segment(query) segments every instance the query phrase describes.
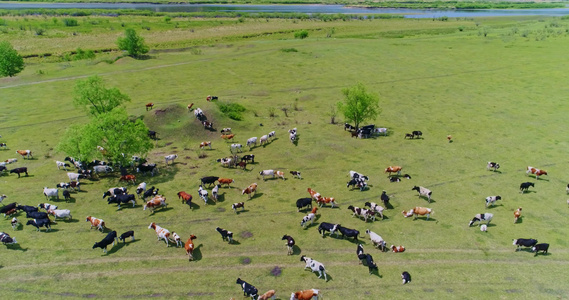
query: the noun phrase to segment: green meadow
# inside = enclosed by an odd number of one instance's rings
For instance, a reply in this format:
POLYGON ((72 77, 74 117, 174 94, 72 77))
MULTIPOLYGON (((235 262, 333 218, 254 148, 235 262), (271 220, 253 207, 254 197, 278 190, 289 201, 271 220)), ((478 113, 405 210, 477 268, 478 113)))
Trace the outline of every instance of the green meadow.
MULTIPOLYGON (((256 286, 261 293, 275 288, 278 299, 289 299, 292 291, 319 288, 325 299, 415 298, 450 299, 566 299, 569 291, 564 279, 569 262, 567 218, 567 111, 566 107, 569 34, 569 19, 539 17, 431 20, 382 19, 334 21, 286 19, 200 19, 127 16, 78 18, 79 25, 74 29, 42 17, 2 17, 8 33, 0 35, 24 55, 53 54, 48 57, 29 57, 24 71, 13 78, 1 78, 0 142, 7 143, 9 150, 0 150, 0 160, 19 159, 7 168, 27 166, 31 176, 19 178, 14 174, 0 176, 0 193, 9 196, 2 202, 35 205, 46 202, 41 190, 68 180, 65 170, 57 170, 55 162, 67 156, 54 150, 70 124, 87 123, 86 113, 72 106, 74 82, 95 74, 101 76, 109 87, 117 87, 133 99, 125 106, 132 117, 140 117, 159 137, 147 159, 158 164, 159 173, 153 177, 137 174, 137 181, 158 187, 170 205, 151 214, 139 199, 136 207, 108 205, 101 195, 110 187, 123 186, 117 173, 81 182, 81 192, 72 193, 72 201, 47 201, 72 212, 72 221, 58 220, 49 233, 26 225, 12 231, 9 218, 0 221, 0 230, 17 238, 18 245, 0 246, 0 297, 17 299, 136 298, 246 299, 235 282, 238 277, 256 286), (343 100, 342 89, 360 83, 380 97, 381 115, 368 123, 388 128, 388 135, 364 139, 351 138, 339 113, 331 125, 331 115, 336 103, 343 100), (215 159, 230 156, 230 143, 221 139, 219 129, 231 127, 237 144, 276 131, 276 140, 243 151, 255 155, 255 162, 243 170, 222 167, 215 159), (129 27, 136 28, 152 49, 146 59, 134 60, 117 51, 97 53, 94 59, 73 60, 72 50, 116 49, 115 40, 129 27), (375 259, 380 271, 372 276, 356 257, 357 241, 318 235, 317 228, 322 221, 360 230, 360 242, 375 259), (336 199, 340 208, 320 207, 315 223, 304 230, 299 223, 306 212, 296 212, 295 200, 308 196, 308 187, 336 199), (109 247, 107 255, 91 246, 106 236, 85 222, 87 215, 104 219, 109 230, 135 230, 136 241, 109 247), (393 208, 385 211, 386 219, 365 223, 346 209, 350 205, 362 207, 366 201, 378 202, 383 189, 390 195, 393 208), (236 179, 231 188, 222 187, 220 201, 206 205, 197 196, 199 177, 216 176, 236 179), (151 222, 178 233, 184 241, 192 234, 196 235, 194 261, 189 262, 184 250, 157 241, 151 222), (221 113, 215 103, 205 101, 207 95, 217 95, 222 102, 243 104, 243 121, 233 121, 221 113), (532 238, 550 245, 549 254, 536 256, 527 249, 516 252, 511 239, 532 238), (380 252, 370 243, 366 228, 380 234, 389 245, 405 245, 405 253, 380 252), (350 169, 370 176, 368 191, 345 188, 350 169), (329 278, 327 282, 303 268, 302 254, 324 263, 329 278), (467 225, 474 215, 485 211, 495 214, 486 233, 467 225), (404 218, 401 212, 416 206, 431 207, 434 212, 429 220, 404 218), (413 178, 392 184, 383 170, 389 165, 399 165, 413 178), (186 107, 191 103, 202 109, 217 131, 206 131, 186 107), (40 36, 18 26, 25 24, 55 23, 40 36), (262 179, 259 172, 266 169, 285 170, 286 179, 262 179), (410 189, 416 184, 433 190, 431 204, 410 189), (236 242, 228 245, 215 230, 217 226, 233 231, 236 242), (550 174, 537 180, 524 172, 527 166, 545 169, 550 174), (294 236, 297 246, 294 255, 288 257, 283 234, 294 236), (175 197, 180 190, 193 194, 193 210, 175 197), (240 191, 255 181, 260 186, 251 201, 240 191), (19 149, 32 149, 34 158, 26 161, 14 152, 19 149), (502 196, 494 207, 484 208, 486 196, 502 196), (519 193, 519 184, 527 181, 536 183, 526 194, 519 193), (412 130, 422 130, 424 139, 403 139, 412 130), (298 144, 290 143, 287 130, 298 128, 298 144), (402 286, 400 273, 410 271, 413 282, 402 286), (234 214, 230 204, 244 201, 245 211, 234 214), (497 161, 502 167, 496 172, 486 170, 487 161, 497 161), (164 155, 179 154, 175 164, 166 166, 164 155), (514 225, 513 211, 522 206, 522 219, 514 225), (294 39, 294 32, 308 30, 307 39, 294 39), (198 144, 210 140, 213 149, 200 150, 198 144), (290 170, 302 171, 302 179, 291 178, 290 170), (147 102, 154 102, 154 110, 144 110, 147 102)), ((17 217, 24 225, 27 219, 21 212, 17 217)))

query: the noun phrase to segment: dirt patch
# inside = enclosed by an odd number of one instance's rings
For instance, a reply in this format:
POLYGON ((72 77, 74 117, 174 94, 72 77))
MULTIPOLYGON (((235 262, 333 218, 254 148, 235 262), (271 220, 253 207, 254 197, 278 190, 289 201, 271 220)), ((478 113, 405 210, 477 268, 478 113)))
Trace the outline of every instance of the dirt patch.
POLYGON ((241 264, 246 265, 251 263, 251 259, 249 257, 245 257, 241 259, 241 264))
POLYGON ((522 290, 514 289, 506 289, 508 290, 504 290, 508 293, 520 293, 521 291, 522 290))
POLYGON ((155 115, 158 116, 162 115, 166 113, 166 110, 164 109, 156 109, 154 112, 155 115))
POLYGON ((434 289, 431 289, 427 288, 422 290, 425 292, 429 292, 430 293, 434 292, 434 289))
POLYGON ((189 156, 187 156, 183 158, 187 159, 191 159, 191 157, 189 156))
POLYGON ((244 239, 250 238, 253 237, 253 233, 252 233, 248 231, 243 231, 245 232, 240 233, 240 237, 244 239))
POLYGON ((64 293, 58 293, 55 295, 66 297, 77 297, 77 294, 66 292, 64 293))
POLYGON ((282 269, 280 267, 276 266, 271 270, 270 274, 276 277, 281 275, 282 271, 282 269))
MULTIPOLYGON (((169 145, 173 144, 173 142, 169 142, 165 144, 165 146, 169 146, 169 145)), ((176 149, 174 146, 173 149, 176 149)))

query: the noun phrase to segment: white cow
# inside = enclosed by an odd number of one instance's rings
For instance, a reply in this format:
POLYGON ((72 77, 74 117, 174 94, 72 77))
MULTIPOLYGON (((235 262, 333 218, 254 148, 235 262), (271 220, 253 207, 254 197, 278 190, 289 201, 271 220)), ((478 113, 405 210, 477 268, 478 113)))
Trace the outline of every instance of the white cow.
POLYGON ((260 145, 263 145, 264 143, 268 143, 268 135, 263 135, 260 139, 260 145))
POLYGON ((165 156, 165 161, 168 166, 168 164, 169 161, 172 161, 172 165, 174 162, 174 160, 178 158, 178 155, 176 154, 171 154, 173 155, 169 155, 165 156))
POLYGON ((253 138, 249 138, 247 141, 247 144, 246 145, 250 147, 252 146, 250 145, 255 145, 256 147, 257 141, 257 137, 251 137, 253 138))
POLYGON ((175 242, 176 242, 176 246, 178 247, 182 246, 182 242, 180 237, 176 232, 172 232, 172 236, 175 242))
POLYGON ((327 276, 325 270, 325 268, 323 264, 317 261, 303 255, 301 258, 301 260, 305 261, 306 265, 304 269, 309 268, 311 268, 312 272, 317 272, 319 273, 319 277, 317 278, 321 278, 323 273, 325 279, 327 282, 327 276))
POLYGON ((67 218, 72 219, 72 217, 70 211, 71 210, 65 209, 63 210, 48 210, 48 214, 50 214, 54 216, 55 220, 57 220, 57 218, 67 218))
POLYGON ((63 167, 67 172, 67 168, 66 167, 70 166, 67 163, 59 161, 56 161, 56 164, 59 171, 60 167, 63 167))
POLYGON ((263 178, 264 181, 265 177, 266 176, 272 176, 274 179, 275 175, 275 174, 274 170, 264 170, 259 173, 263 178))
POLYGON ((269 138, 275 138, 276 136, 276 132, 275 131, 271 131, 268 135, 269 138))
POLYGON ((199 196, 204 200, 205 204, 206 205, 207 205, 208 195, 208 191, 204 189, 203 189, 202 185, 200 185, 198 191, 199 196))
POLYGON ((240 144, 231 144, 231 151, 232 153, 235 149, 236 152, 242 152, 242 145, 240 144))
POLYGON ((385 250, 386 244, 382 237, 375 233, 367 229, 365 233, 370 235, 370 239, 373 245, 383 251, 385 250))
POLYGON ((218 198, 219 193, 219 189, 221 186, 219 183, 218 185, 214 185, 216 186, 212 189, 212 197, 214 200, 214 202, 216 202, 218 198))
POLYGON ((75 173, 68 172, 67 174, 70 181, 75 181, 79 182, 79 178, 83 176, 81 175, 83 174, 75 173))
POLYGON ((387 134, 387 130, 389 129, 385 128, 375 128, 373 132, 378 134, 378 135, 382 134, 386 136, 387 134))
POLYGON ((6 198, 8 197, 4 194, 3 193, 0 197, 0 203, 6 198))
POLYGON ((57 197, 55 198, 59 199, 59 194, 58 196, 59 189, 55 188, 50 188, 44 187, 44 188, 43 192, 47 200, 50 197, 57 197))

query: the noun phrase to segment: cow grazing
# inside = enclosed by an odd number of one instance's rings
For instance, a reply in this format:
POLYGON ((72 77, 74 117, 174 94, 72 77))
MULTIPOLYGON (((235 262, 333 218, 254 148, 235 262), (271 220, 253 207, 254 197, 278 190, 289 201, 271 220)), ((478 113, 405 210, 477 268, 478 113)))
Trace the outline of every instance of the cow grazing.
POLYGON ((412 131, 412 138, 416 138, 414 137, 420 138, 418 137, 422 138, 422 132, 420 131, 412 131))
POLYGON ((290 173, 293 177, 297 177, 298 179, 302 179, 301 176, 301 172, 299 171, 290 171, 290 173))
POLYGON ((146 203, 143 207, 143 210, 146 210, 147 208, 152 212, 150 213, 154 213, 155 209, 159 207, 167 207, 166 199, 164 196, 160 195, 156 195, 156 196, 147 202, 146 203))
POLYGON ((186 255, 188 255, 190 261, 194 259, 193 254, 194 249, 194 245, 193 240, 197 238, 196 236, 192 234, 185 244, 184 247, 186 251, 186 255))
POLYGON ((32 225, 36 227, 38 232, 39 230, 40 232, 40 227, 44 227, 46 228, 46 232, 51 230, 51 223, 49 219, 50 218, 43 218, 41 219, 37 219, 27 220, 29 221, 25 224, 28 225, 32 225))
POLYGON ((387 209, 389 206, 390 197, 387 195, 385 190, 383 190, 381 195, 380 198, 384 204, 387 209))
POLYGON ((315 200, 315 201, 322 196, 321 195, 321 194, 310 188, 307 188, 307 190, 311 196, 311 198, 315 200))
POLYGON ((14 231, 15 230, 19 227, 20 224, 19 221, 16 217, 13 217, 11 221, 11 225, 14 231))
POLYGON ((375 128, 373 131, 373 133, 379 135, 384 134, 382 135, 387 136, 387 133, 388 129, 386 128, 375 128))
POLYGON ((109 174, 107 173, 113 172, 113 171, 112 167, 104 165, 98 165, 93 167, 93 171, 95 174, 102 173, 109 174))
POLYGON ((174 242, 176 243, 176 247, 178 247, 182 246, 182 243, 181 238, 176 232, 172 232, 172 237, 174 242))
POLYGON ((211 143, 211 141, 203 141, 205 142, 201 142, 199 146, 200 149, 204 149, 205 147, 209 147, 211 151, 212 148, 211 143))
POLYGON ((130 230, 132 231, 129 231, 125 232, 118 237, 119 241, 123 241, 123 243, 126 243, 126 239, 129 237, 131 237, 131 241, 134 241, 135 239, 134 235, 134 231, 130 230))
POLYGON ((200 179, 201 185, 205 185, 206 184, 210 185, 215 184, 216 181, 218 181, 219 177, 215 176, 206 176, 208 177, 203 177, 200 179))
POLYGON ((525 182, 521 184, 520 185, 520 193, 522 193, 522 194, 528 191, 529 187, 535 187, 534 183, 530 182, 525 182))
POLYGON ((189 194, 184 191, 181 191, 177 193, 178 197, 182 200, 182 203, 184 203, 190 206, 190 210, 192 208, 191 203, 191 201, 193 197, 189 194))
POLYGON ((217 180, 220 185, 228 185, 226 186, 230 187, 230 184, 235 182, 234 179, 226 178, 218 178, 217 180))
POLYGON ((325 268, 323 264, 317 261, 303 255, 300 259, 300 261, 302 261, 306 263, 306 265, 304 269, 309 268, 310 268, 312 272, 317 272, 319 273, 319 277, 317 278, 321 278, 323 274, 325 278, 325 281, 327 281, 327 276, 325 270, 325 268))
POLYGON ((544 170, 539 169, 529 166, 527 168, 526 174, 528 174, 529 176, 530 173, 535 175, 536 179, 539 179, 539 176, 546 175, 548 175, 548 173, 544 170))
POLYGON ((209 121, 204 120, 202 121, 201 122, 204 127, 204 129, 207 129, 212 130, 214 125, 213 122, 209 122, 209 121))
POLYGON ((486 197, 485 202, 486 200, 486 207, 488 207, 490 205, 494 205, 496 201, 501 200, 501 196, 488 196, 490 197, 486 197))
POLYGON ((252 183, 252 184, 247 187, 247 188, 242 191, 242 195, 247 194, 248 194, 250 200, 252 198, 252 194, 255 193, 256 195, 257 183, 252 183))
POLYGON ((271 131, 270 133, 269 131, 268 137, 272 139, 274 139, 276 137, 276 133, 275 131, 271 131))
POLYGON ((146 182, 143 182, 141 183, 137 186, 136 191, 137 195, 139 195, 139 198, 143 192, 144 193, 147 189, 147 185, 146 182))
POLYGON ((5 150, 9 149, 8 148, 6 143, 0 143, 0 148, 3 148, 5 150))
POLYGON ((145 105, 146 109, 147 112, 149 109, 152 110, 154 105, 155 104, 151 102, 149 103, 148 103, 145 105))
POLYGON ((46 199, 48 199, 51 197, 56 197, 56 199, 59 199, 59 189, 55 188, 56 189, 44 187, 43 192, 44 196, 45 194, 46 199))
POLYGON ((390 176, 392 177, 389 177, 390 182, 400 182, 401 180, 401 178, 394 176, 390 176))
POLYGON ((381 236, 380 236, 374 232, 367 229, 366 232, 366 234, 370 235, 370 239, 373 245, 382 251, 385 251, 386 247, 386 243, 381 236))
POLYGON ((232 243, 233 237, 233 233, 230 231, 220 228, 221 227, 216 227, 216 231, 220 233, 222 237, 223 242, 224 241, 227 239, 228 241, 228 243, 232 243))
POLYGON ((495 171, 498 171, 496 170, 500 168, 500 165, 498 163, 494 162, 487 162, 487 170, 493 169, 495 173, 495 171))
POLYGON ((135 175, 127 174, 128 175, 124 175, 120 177, 119 182, 121 181, 125 181, 130 182, 133 184, 135 184, 136 180, 136 176, 135 175))
POLYGON ((383 213, 384 209, 382 206, 375 204, 377 203, 371 202, 365 202, 364 206, 370 207, 370 209, 376 213, 376 214, 380 216, 383 221, 384 218, 383 213))
POLYGON ((344 126, 344 130, 352 131, 356 130, 356 127, 355 127, 348 123, 345 123, 344 126))
POLYGON ((476 214, 474 218, 469 222, 469 227, 473 225, 474 223, 478 221, 480 225, 484 220, 488 226, 493 217, 493 214, 491 213, 484 213, 482 214, 476 214))
POLYGON ((92 229, 94 227, 103 232, 103 231, 106 226, 104 220, 89 216, 86 219, 86 221, 91 223, 91 225, 90 229, 92 229))
POLYGON ((237 212, 237 208, 242 208, 242 211, 244 211, 244 202, 241 202, 237 203, 233 203, 232 205, 232 209, 233 209, 236 214, 237 212))
POLYGON ((198 189, 198 193, 200 197, 205 203, 205 205, 207 205, 207 201, 209 197, 208 196, 208 191, 204 189, 203 188, 201 184, 198 189))
POLYGON ((57 210, 53 209, 55 210, 48 210, 48 214, 49 214, 53 215, 55 220, 57 220, 57 218, 67 218, 71 221, 72 217, 70 210, 66 209, 62 210, 57 210))
POLYGON ((289 135, 289 139, 292 143, 296 143, 295 142, 297 138, 297 134, 295 133, 290 133, 289 135))
POLYGON ((404 137, 404 139, 408 138, 413 139, 413 134, 407 133, 406 133, 404 137))
POLYGON ((404 271, 401 275, 402 280, 403 284, 409 283, 411 281, 411 277, 409 273, 406 271, 404 271))
POLYGON ((261 175, 263 179, 264 180, 265 180, 265 176, 273 176, 271 177, 275 178, 275 171, 273 170, 262 170, 264 171, 260 171, 259 175, 261 175))
POLYGON ((542 254, 547 254, 548 252, 549 244, 545 243, 539 243, 541 244, 536 244, 536 245, 532 247, 531 251, 536 253, 535 254, 536 257, 540 250, 541 252, 542 250, 542 254))
POLYGON ((137 172, 141 172, 144 174, 150 172, 152 177, 154 174, 158 169, 156 164, 151 164, 145 163, 147 164, 139 164, 136 169, 137 172))
POLYGON ((400 245, 398 246, 391 245, 390 247, 392 251, 392 252, 397 253, 403 252, 405 251, 405 247, 400 245))
POLYGON ((310 207, 308 208, 312 209, 312 199, 310 198, 301 198, 296 201, 297 211, 298 212, 300 212, 301 209, 305 207, 310 207))
POLYGON ((362 178, 355 178, 357 179, 352 179, 347 183, 347 187, 351 187, 350 186, 359 188, 361 192, 362 191, 365 190, 368 186, 366 181, 362 178))
POLYGON ((33 158, 32 153, 32 151, 30 150, 17 150, 16 152, 20 155, 25 159, 27 157, 28 159, 33 158))
POLYGON ((430 204, 431 201, 432 191, 424 187, 420 186, 415 186, 410 190, 415 190, 419 192, 419 197, 421 197, 422 196, 427 198, 430 204))
POLYGON ((197 119, 202 120, 200 119, 205 119, 205 116, 202 110, 200 109, 202 108, 197 108, 194 110, 194 114, 197 119))
POLYGON ((250 284, 238 278, 236 282, 238 284, 241 286, 244 294, 244 296, 248 296, 252 298, 254 300, 258 299, 257 298, 258 291, 257 288, 250 284))
POLYGON ((318 299, 320 298, 320 291, 317 289, 311 289, 307 290, 304 290, 295 292, 291 294, 291 296, 290 300, 311 300, 315 298, 318 299))
POLYGON ((520 206, 515 212, 514 210, 514 223, 517 223, 518 219, 521 217, 521 213, 522 209, 520 206))
POLYGON ((270 290, 265 293, 261 295, 256 299, 258 300, 274 300, 276 296, 276 291, 274 290, 270 290))
POLYGON ((319 207, 323 207, 324 205, 330 203, 332 208, 337 207, 335 206, 339 204, 335 202, 335 198, 333 197, 323 197, 321 196, 317 198, 316 201, 318 203, 319 207))
POLYGON ((290 236, 288 235, 284 235, 281 240, 287 240, 286 245, 288 250, 287 255, 292 255, 293 253, 293 248, 295 244, 295 240, 290 236))
POLYGON ((233 154, 234 150, 236 152, 242 152, 242 145, 237 143, 235 143, 230 145, 230 150, 233 154))
POLYGON ((374 270, 377 271, 378 271, 378 268, 374 261, 372 256, 370 254, 366 254, 366 261, 368 268, 370 276, 372 274, 374 270))
POLYGON ((519 239, 514 239, 513 241, 513 245, 517 246, 517 247, 515 251, 517 251, 523 247, 534 247, 539 242, 535 239, 525 239, 521 238, 519 239))
POLYGON ((206 101, 210 102, 214 100, 218 100, 218 96, 213 96, 209 95, 206 97, 206 101))
POLYGON ((114 187, 116 188, 111 188, 104 193, 103 195, 103 199, 105 199, 105 197, 109 197, 118 195, 125 194, 127 191, 128 190, 124 187, 114 187))
POLYGON ((19 167, 21 168, 16 168, 9 171, 10 174, 15 173, 19 176, 18 177, 19 179, 21 175, 19 174, 24 173, 25 173, 26 176, 29 176, 27 169, 27 167, 19 167))
POLYGON ((115 231, 111 231, 111 232, 107 234, 108 235, 99 242, 97 242, 93 245, 92 249, 98 248, 102 248, 104 253, 107 253, 107 246, 111 244, 113 248, 115 244, 115 240, 117 239, 117 232, 115 231))
POLYGON ((58 170, 62 167, 63 168, 67 171, 67 167, 70 167, 70 165, 64 162, 58 161, 56 161, 56 163, 58 170))
POLYGON ((74 181, 72 181, 68 183, 69 188, 73 189, 75 191, 80 191, 80 182, 74 181))
POLYGON ((232 128, 224 128, 219 131, 223 134, 231 133, 232 132, 232 128))
POLYGON ((17 162, 17 159, 15 158, 11 158, 13 159, 9 159, 5 160, 5 163, 10 164, 17 162))
POLYGON ((153 186, 152 187, 148 189, 144 192, 142 194, 142 199, 144 200, 149 197, 158 195, 159 191, 159 189, 158 189, 153 186))
POLYGON ((3 244, 3 245, 16 244, 17 242, 15 237, 10 237, 10 235, 6 233, 2 232, 0 232, 0 242, 4 243, 3 244))
POLYGON ((342 234, 342 238, 347 237, 352 237, 355 239, 353 240, 358 240, 358 237, 360 232, 357 230, 348 228, 338 225, 337 228, 340 232, 342 234))
POLYGON ((316 216, 316 212, 318 208, 316 208, 316 207, 312 209, 311 213, 307 214, 309 215, 304 216, 300 224, 303 228, 306 228, 307 223, 310 221, 311 226, 312 225, 316 216))
POLYGON ((149 225, 148 229, 154 229, 158 239, 158 241, 163 240, 164 240, 168 248, 169 246, 170 231, 157 225, 153 222, 149 225))
POLYGON ((385 169, 385 173, 389 173, 390 176, 391 174, 392 173, 397 173, 397 175, 400 175, 402 168, 401 166, 390 166, 385 169))
POLYGON ((165 156, 165 162, 168 166, 168 164, 171 160, 172 164, 174 164, 174 160, 178 158, 178 155, 177 154, 173 154, 165 156))
POLYGON ((423 207, 415 207, 413 208, 407 212, 405 211, 402 212, 405 217, 415 216, 414 217, 414 219, 417 219, 418 215, 424 216, 425 214, 427 217, 427 221, 429 218, 431 213, 433 213, 432 209, 423 207))
POLYGON ((325 237, 325 233, 327 230, 330 234, 330 235, 335 233, 337 237, 337 233, 338 234, 336 231, 340 225, 341 224, 334 224, 326 222, 321 222, 318 228, 319 235, 320 234, 322 234, 323 239, 325 237))

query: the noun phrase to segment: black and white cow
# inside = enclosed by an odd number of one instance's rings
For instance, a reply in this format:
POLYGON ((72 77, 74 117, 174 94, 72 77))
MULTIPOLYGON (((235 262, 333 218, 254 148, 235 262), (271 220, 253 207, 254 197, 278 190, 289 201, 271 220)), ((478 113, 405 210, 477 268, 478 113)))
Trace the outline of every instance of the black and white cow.
POLYGON ((350 124, 349 123, 345 123, 344 125, 344 129, 346 132, 346 130, 350 131, 354 131, 356 128, 350 124))
POLYGON ((46 227, 46 231, 52 230, 50 225, 51 223, 49 219, 48 218, 44 218, 42 219, 37 219, 27 220, 29 221, 25 224, 27 225, 32 225, 36 227, 38 232, 39 230, 40 232, 40 227, 46 227))
POLYGON ((251 154, 246 154, 248 155, 244 155, 241 159, 241 161, 243 161, 247 162, 251 161, 251 163, 255 163, 254 162, 255 155, 251 154))
POLYGON ((374 262, 373 258, 370 254, 366 254, 366 261, 369 271, 370 276, 374 270, 377 271, 378 271, 378 267, 377 266, 374 262))
POLYGON ((17 243, 15 237, 10 237, 10 235, 6 233, 2 232, 0 232, 0 242, 1 242, 5 245, 9 244, 13 244, 17 243))
POLYGON ((45 210, 46 212, 50 210, 54 210, 58 208, 58 206, 47 203, 41 203, 43 204, 38 204, 38 207, 45 210))
POLYGON ((403 284, 409 283, 411 281, 411 277, 409 273, 406 271, 404 271, 401 275, 402 280, 403 284))
POLYGON ((62 193, 66 202, 68 202, 71 198, 70 191, 68 190, 64 190, 62 193))
POLYGON ((305 207, 310 207, 308 208, 312 209, 312 199, 310 198, 301 198, 296 201, 297 211, 298 212, 300 212, 301 209, 305 207))
POLYGON ((233 238, 233 234, 232 232, 225 229, 219 228, 221 227, 216 227, 216 231, 217 231, 221 234, 222 238, 223 242, 224 241, 227 239, 229 243, 232 243, 233 238))
MULTIPOLYGON (((381 217, 382 220, 384 217, 383 215, 384 207, 380 206, 373 202, 365 202, 364 206, 371 207, 369 208, 381 217)), ((389 199, 386 200, 389 201, 389 199)))
POLYGON ((244 296, 248 296, 252 298, 253 300, 258 298, 257 297, 258 292, 257 288, 250 284, 238 278, 236 282, 238 284, 241 286, 244 294, 244 296))
POLYGON ((121 207, 120 205, 122 204, 126 204, 130 202, 132 202, 132 207, 135 207, 136 202, 136 198, 134 194, 121 194, 123 195, 118 195, 110 197, 109 198, 107 201, 108 201, 108 204, 116 203, 118 205, 118 209, 122 208, 121 207))
POLYGON ((119 187, 117 188, 111 188, 103 194, 103 199, 105 199, 105 197, 109 197, 118 195, 125 194, 127 190, 125 187, 119 187))
POLYGON ((106 237, 101 240, 100 242, 96 242, 93 246, 92 249, 98 248, 102 248, 104 253, 107 253, 107 246, 111 244, 112 244, 113 248, 115 244, 115 240, 117 239, 117 232, 115 231, 111 231, 113 232, 108 233, 106 237))
POLYGON ((157 195, 159 191, 159 189, 156 189, 153 185, 152 187, 146 190, 142 195, 142 199, 144 200, 149 197, 157 195))
POLYGON ((286 244, 288 252, 287 253, 288 255, 292 255, 293 253, 293 248, 295 244, 295 240, 290 236, 288 235, 284 235, 282 238, 282 240, 287 240, 287 242, 286 244))
POLYGON ((513 241, 513 245, 516 245, 517 247, 515 251, 517 251, 522 247, 534 247, 539 242, 535 239, 526 239, 520 238, 518 239, 514 239, 513 241))
POLYGON ((137 167, 137 172, 147 173, 150 172, 152 177, 157 170, 157 166, 154 162, 154 164, 139 164, 137 167))
POLYGON ((494 171, 498 171, 496 170, 500 168, 500 165, 498 163, 494 162, 488 162, 487 165, 487 170, 494 169, 494 171))
POLYGON ((362 260, 366 259, 366 254, 365 256, 363 246, 362 244, 358 244, 356 252, 359 262, 359 264, 362 264, 362 260))
POLYGON ((326 222, 321 222, 318 228, 319 235, 321 233, 323 238, 325 236, 325 232, 327 231, 331 234, 330 235, 335 233, 336 235, 338 234, 336 231, 340 225, 338 224, 334 224, 326 222))
POLYGON ((488 207, 490 205, 494 205, 496 201, 501 200, 501 196, 497 195, 499 196, 492 196, 486 197, 485 202, 486 200, 486 207, 488 207))
POLYGON ((532 252, 535 252, 535 255, 533 256, 537 256, 538 252, 541 251, 542 251, 542 254, 547 254, 548 252, 549 244, 545 243, 539 243, 541 244, 536 244, 536 245, 532 247, 532 252))

